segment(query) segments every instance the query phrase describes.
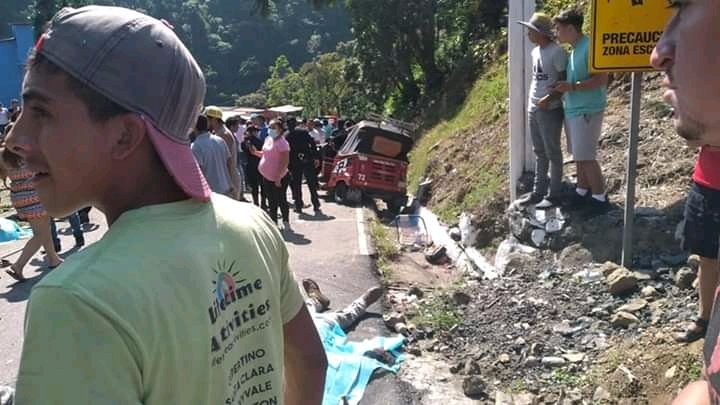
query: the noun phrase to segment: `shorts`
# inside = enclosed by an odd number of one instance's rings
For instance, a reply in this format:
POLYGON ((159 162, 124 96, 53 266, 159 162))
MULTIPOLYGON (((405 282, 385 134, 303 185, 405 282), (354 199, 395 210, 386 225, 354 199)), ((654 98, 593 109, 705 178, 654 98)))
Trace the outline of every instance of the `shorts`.
POLYGON ((597 151, 599 138, 601 133, 604 114, 604 110, 596 113, 591 113, 565 118, 565 127, 569 150, 575 161, 590 161, 597 160, 597 151))
POLYGON ((720 231, 720 191, 712 189, 693 183, 688 195, 685 207, 684 220, 684 224, 682 234, 682 248, 692 254, 711 259, 718 259, 718 254, 720 231))

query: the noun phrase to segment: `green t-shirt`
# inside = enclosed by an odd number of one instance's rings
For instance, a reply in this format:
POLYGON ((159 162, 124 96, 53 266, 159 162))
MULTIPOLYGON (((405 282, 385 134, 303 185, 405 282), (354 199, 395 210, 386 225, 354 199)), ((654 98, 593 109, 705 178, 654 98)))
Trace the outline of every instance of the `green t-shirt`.
POLYGON ((215 194, 211 203, 188 201, 146 207, 124 213, 98 243, 74 255, 35 286, 27 309, 25 337, 17 385, 17 404, 224 404, 283 403, 283 325, 295 317, 303 305, 303 298, 288 265, 288 253, 281 236, 265 214, 251 206, 215 194))
MULTIPOLYGON (((607 105, 607 88, 604 86, 588 90, 578 90, 565 93, 563 97, 565 113, 566 117, 574 117, 604 111, 607 105)), ((568 60, 567 73, 567 81, 571 83, 587 80, 590 76, 588 65, 589 59, 589 48, 590 42, 588 36, 582 36, 575 45, 568 60)))

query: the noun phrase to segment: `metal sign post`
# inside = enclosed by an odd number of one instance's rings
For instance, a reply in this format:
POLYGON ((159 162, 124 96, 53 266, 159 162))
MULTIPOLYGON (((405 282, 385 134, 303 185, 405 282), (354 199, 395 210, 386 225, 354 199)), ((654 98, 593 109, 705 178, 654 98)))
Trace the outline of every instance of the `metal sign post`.
POLYGON ((626 190, 623 239, 622 256, 622 260, 621 264, 626 267, 632 265, 632 243, 634 220, 635 196, 635 190, 637 170, 638 141, 639 135, 639 127, 641 103, 641 91, 643 74, 635 71, 632 75, 632 90, 630 112, 631 117, 630 124, 630 131, 627 161, 626 184, 626 190))
POLYGON ((642 76, 642 71, 654 70, 650 63, 650 56, 665 27, 673 12, 667 5, 667 0, 592 0, 592 28, 589 67, 592 73, 632 71, 632 87, 630 131, 626 172, 626 188, 622 256, 622 266, 632 266, 632 246, 635 205, 635 189, 636 183, 642 76))

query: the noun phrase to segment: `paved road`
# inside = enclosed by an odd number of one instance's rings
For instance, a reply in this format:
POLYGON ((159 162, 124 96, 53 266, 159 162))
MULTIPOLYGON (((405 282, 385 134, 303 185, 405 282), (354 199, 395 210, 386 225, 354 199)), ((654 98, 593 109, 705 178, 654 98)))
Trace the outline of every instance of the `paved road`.
MULTIPOLYGON (((308 277, 315 279, 332 302, 332 309, 341 308, 350 303, 367 289, 379 284, 372 271, 372 262, 367 249, 369 242, 363 228, 365 228, 361 210, 327 203, 322 207, 325 215, 316 216, 307 208, 308 215, 291 213, 292 232, 285 233, 290 253, 290 264, 299 281, 308 277)), ((14 385, 22 342, 22 332, 25 307, 30 290, 46 270, 42 268, 42 257, 38 254, 26 269, 24 274, 32 280, 23 284, 15 284, 4 272, 0 274, 0 360, 4 363, 0 368, 0 385, 14 385)), ((409 404, 408 396, 396 376, 387 375, 372 382, 361 404, 409 404)), ((381 305, 375 304, 370 310, 369 317, 361 322, 350 334, 351 341, 388 333, 381 319, 381 305)), ((86 239, 89 244, 99 239, 106 230, 104 218, 94 209, 91 218, 94 225, 86 235, 86 239)), ((0 257, 14 262, 24 242, 20 241, 0 246, 0 257)), ((69 249, 75 244, 67 222, 58 223, 63 247, 69 249)))

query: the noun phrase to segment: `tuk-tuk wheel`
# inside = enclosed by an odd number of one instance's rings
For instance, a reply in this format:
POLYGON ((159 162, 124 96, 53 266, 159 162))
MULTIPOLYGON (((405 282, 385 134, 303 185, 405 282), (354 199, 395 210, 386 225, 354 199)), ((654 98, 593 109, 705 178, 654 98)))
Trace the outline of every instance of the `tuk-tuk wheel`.
POLYGON ((343 183, 337 183, 334 192, 334 196, 335 202, 339 203, 340 204, 345 204, 347 201, 347 186, 343 183))

